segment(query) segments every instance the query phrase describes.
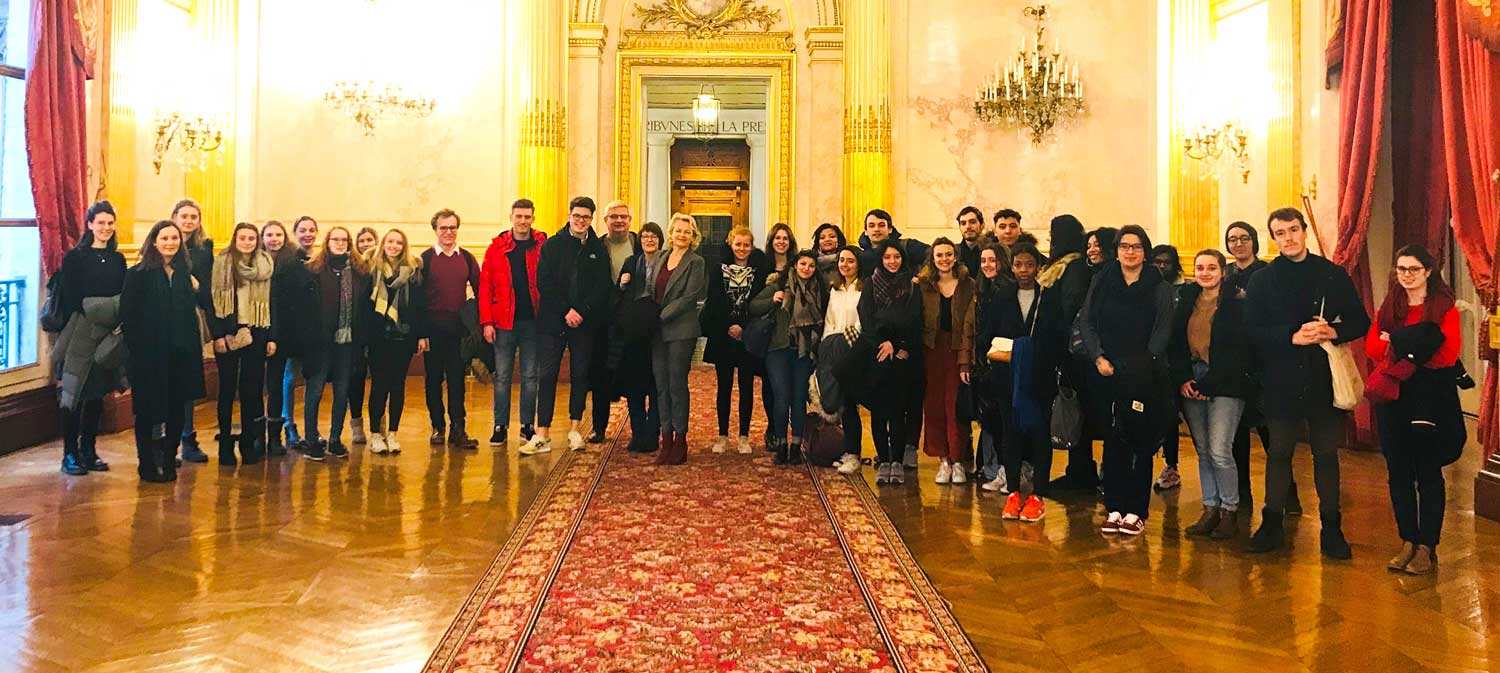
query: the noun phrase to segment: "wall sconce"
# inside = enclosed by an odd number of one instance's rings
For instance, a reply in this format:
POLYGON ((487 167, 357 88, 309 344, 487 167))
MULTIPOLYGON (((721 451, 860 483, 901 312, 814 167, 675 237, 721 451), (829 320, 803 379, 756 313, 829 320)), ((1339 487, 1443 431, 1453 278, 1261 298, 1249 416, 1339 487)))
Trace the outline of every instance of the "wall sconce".
POLYGON ((156 174, 160 173, 165 156, 175 145, 184 155, 195 152, 200 153, 200 160, 208 153, 218 150, 223 144, 224 129, 201 115, 189 118, 180 112, 158 113, 155 122, 155 141, 153 151, 153 164, 156 174))
POLYGON ((1248 151, 1248 134, 1242 125, 1234 121, 1230 121, 1218 126, 1202 125, 1197 129, 1186 134, 1184 141, 1184 153, 1192 159, 1211 162, 1216 161, 1227 154, 1236 170, 1240 172, 1243 184, 1247 184, 1250 173, 1248 151))
POLYGON ((692 102, 692 113, 695 129, 695 135, 704 140, 717 135, 721 109, 721 101, 714 94, 712 85, 702 85, 698 96, 692 102))

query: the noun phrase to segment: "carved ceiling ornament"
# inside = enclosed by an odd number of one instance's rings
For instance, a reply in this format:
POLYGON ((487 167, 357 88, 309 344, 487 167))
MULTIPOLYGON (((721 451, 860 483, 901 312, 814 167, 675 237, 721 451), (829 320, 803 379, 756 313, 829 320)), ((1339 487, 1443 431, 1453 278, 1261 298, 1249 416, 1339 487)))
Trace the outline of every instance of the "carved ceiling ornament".
POLYGON ((647 29, 653 24, 659 23, 670 29, 682 30, 691 38, 716 38, 747 24, 758 24, 764 32, 769 32, 781 19, 781 11, 759 6, 756 0, 659 0, 656 4, 648 6, 636 5, 633 13, 642 19, 642 29, 647 29))

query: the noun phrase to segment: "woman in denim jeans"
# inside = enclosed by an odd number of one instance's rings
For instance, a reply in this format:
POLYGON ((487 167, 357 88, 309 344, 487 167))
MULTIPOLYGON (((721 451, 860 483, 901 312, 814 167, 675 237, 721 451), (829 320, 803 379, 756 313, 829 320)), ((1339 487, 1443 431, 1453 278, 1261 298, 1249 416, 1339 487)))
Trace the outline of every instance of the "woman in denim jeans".
POLYGON ((1185 529, 1186 535, 1229 540, 1237 535, 1236 513, 1239 504, 1238 471, 1233 455, 1234 437, 1248 397, 1255 390, 1250 377, 1251 352, 1243 318, 1242 301, 1236 291, 1224 291, 1223 281, 1226 259, 1219 251, 1210 249, 1196 253, 1193 272, 1197 284, 1184 287, 1174 321, 1169 357, 1173 379, 1181 397, 1183 410, 1197 453, 1203 508, 1199 521, 1185 529))
POLYGON ((774 325, 765 364, 772 387, 773 411, 768 432, 776 451, 775 463, 780 464, 798 464, 802 463, 801 442, 804 435, 810 376, 814 370, 813 359, 822 336, 828 293, 817 273, 817 256, 812 250, 806 250, 797 254, 786 270, 771 276, 765 287, 750 303, 749 310, 751 316, 774 315, 774 325), (790 441, 786 439, 790 424, 790 441))

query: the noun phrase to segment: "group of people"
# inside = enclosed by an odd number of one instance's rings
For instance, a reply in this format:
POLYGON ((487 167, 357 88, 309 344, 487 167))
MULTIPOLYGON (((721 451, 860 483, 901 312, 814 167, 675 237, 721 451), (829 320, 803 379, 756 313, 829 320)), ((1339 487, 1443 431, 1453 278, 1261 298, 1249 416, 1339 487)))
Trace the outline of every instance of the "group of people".
POLYGON ((415 354, 423 354, 432 445, 474 450, 466 425, 464 379, 475 341, 494 355, 492 447, 509 444, 514 363, 520 361, 519 454, 550 452, 557 379, 568 351, 568 448, 602 442, 612 402, 627 399, 632 452, 655 453, 657 465, 683 464, 688 456, 689 371, 700 336, 717 380, 715 453, 750 453, 756 377, 767 427, 762 443, 780 465, 801 463, 810 422, 841 426, 844 446, 835 468, 852 475, 864 466, 861 407, 868 411, 876 484, 903 484, 920 451, 937 460, 937 484, 969 484, 1006 495, 1001 516, 1034 523, 1045 516, 1043 496, 1099 490, 1104 506, 1101 533, 1139 535, 1149 521, 1151 489, 1177 486, 1177 420, 1184 418, 1197 452, 1203 511, 1186 535, 1232 539, 1251 504, 1248 437, 1257 430, 1267 452, 1262 518, 1246 549, 1266 553, 1283 545, 1283 515, 1301 511, 1290 461, 1303 433, 1312 447, 1324 555, 1350 558, 1340 521, 1339 447, 1350 403, 1334 393, 1348 343, 1362 337, 1375 370, 1368 379, 1403 547, 1390 568, 1421 575, 1433 569, 1445 502, 1441 467, 1456 458, 1466 438, 1456 392, 1462 373, 1457 311, 1428 251, 1410 245, 1397 253, 1391 291, 1372 322, 1345 271, 1306 248, 1307 223, 1295 208, 1272 211, 1265 228, 1280 252, 1271 263, 1259 258, 1259 232, 1243 221, 1227 227, 1226 249, 1196 252, 1189 282, 1172 246, 1155 246, 1140 225, 1088 230, 1071 214, 1051 219, 1045 254, 1014 210, 958 212, 956 237, 925 243, 901 235, 888 211, 870 210, 856 245, 833 223, 818 226, 804 249, 788 224, 772 226, 761 249, 749 228, 731 228, 710 264, 694 217, 674 213, 665 231, 650 221, 636 229, 627 203, 605 205, 603 234, 596 232, 593 200, 573 198, 565 225, 552 235, 534 227, 534 205, 520 198, 481 262, 457 244, 460 216, 444 209, 430 219, 437 243, 417 254, 402 231, 321 229, 315 219, 235 225, 229 245, 215 254, 196 203, 184 199, 143 240, 140 262, 128 269, 116 248, 114 212, 106 201, 91 207, 82 239, 63 261, 57 299, 66 322, 53 351, 63 410, 64 472, 76 475, 109 469, 94 449, 104 395, 131 386, 140 479, 171 482, 181 461, 207 462, 193 427, 192 405, 204 395, 203 353, 210 347, 218 365, 218 463, 250 465, 293 448, 312 461, 349 455, 342 439, 347 415, 353 441, 378 454, 398 452, 406 373, 415 354), (327 435, 318 423, 325 388, 334 388, 327 435), (1054 447, 1067 449, 1064 474, 1051 480, 1054 447), (295 422, 298 373, 304 380, 302 425, 295 422), (1154 456, 1162 447, 1168 467, 1154 479, 1154 456), (587 439, 582 421, 592 395, 592 422, 587 439), (1103 464, 1094 462, 1093 441, 1103 441, 1103 464))

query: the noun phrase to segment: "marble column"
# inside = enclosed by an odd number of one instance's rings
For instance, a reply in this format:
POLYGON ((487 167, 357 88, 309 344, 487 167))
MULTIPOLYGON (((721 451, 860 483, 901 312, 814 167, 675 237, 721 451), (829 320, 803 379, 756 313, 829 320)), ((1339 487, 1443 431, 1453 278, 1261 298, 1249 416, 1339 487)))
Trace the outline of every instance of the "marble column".
POLYGON ((213 80, 203 83, 195 94, 195 100, 204 107, 205 115, 217 121, 223 132, 222 146, 217 151, 205 153, 198 164, 189 162, 184 178, 186 195, 199 203, 202 208, 202 226, 205 233, 216 241, 216 248, 226 244, 235 223, 235 177, 237 134, 237 107, 235 97, 238 86, 238 28, 239 0, 198 0, 194 5, 192 24, 202 46, 201 60, 207 65, 204 71, 213 73, 213 80))
POLYGON ((809 57, 808 71, 811 78, 808 103, 799 114, 804 126, 799 127, 799 135, 805 131, 811 139, 806 162, 799 160, 799 176, 805 176, 806 185, 798 188, 797 222, 793 225, 800 239, 808 237, 820 222, 840 223, 843 219, 839 186, 842 178, 842 148, 838 141, 843 135, 844 31, 842 26, 815 26, 806 30, 806 38, 809 57))
POLYGON ((767 204, 769 175, 768 171, 767 140, 765 135, 747 135, 746 140, 750 150, 750 193, 749 224, 756 241, 764 241, 768 226, 767 204))
POLYGON ((671 199, 671 179, 670 156, 675 137, 668 133, 651 133, 647 137, 646 215, 644 221, 655 222, 665 228, 674 209, 671 199))
POLYGON ((890 51, 889 0, 849 0, 845 5, 845 29, 843 145, 843 224, 846 235, 853 241, 863 229, 863 213, 873 208, 891 209, 892 203, 892 168, 889 59, 890 51))
POLYGON ((536 226, 548 232, 556 231, 566 221, 566 205, 570 197, 568 193, 567 122, 567 39, 566 2, 526 2, 519 5, 519 19, 511 36, 519 56, 513 65, 520 103, 520 148, 519 195, 534 200, 536 226))
POLYGON ((601 105, 602 55, 608 30, 603 23, 575 23, 569 24, 568 41, 568 129, 569 193, 576 195, 593 195, 601 206, 609 201, 623 196, 601 191, 600 167, 601 149, 601 105))
POLYGON ((1199 249, 1220 247, 1217 226, 1219 182, 1215 163, 1189 158, 1183 151, 1186 130, 1202 122, 1219 123, 1223 120, 1191 119, 1194 80, 1201 72, 1198 66, 1206 60, 1211 38, 1211 0, 1171 0, 1170 47, 1171 135, 1168 147, 1169 239, 1186 259, 1184 268, 1191 268, 1191 256, 1199 249))

